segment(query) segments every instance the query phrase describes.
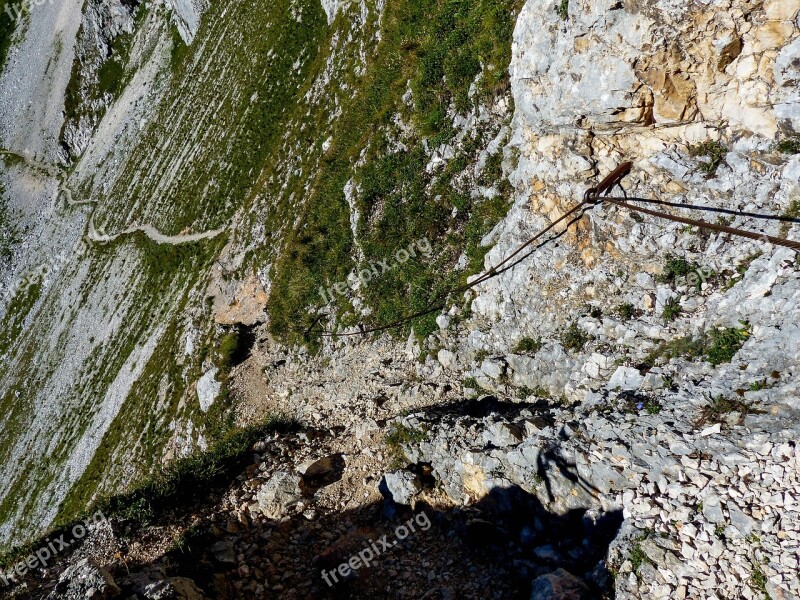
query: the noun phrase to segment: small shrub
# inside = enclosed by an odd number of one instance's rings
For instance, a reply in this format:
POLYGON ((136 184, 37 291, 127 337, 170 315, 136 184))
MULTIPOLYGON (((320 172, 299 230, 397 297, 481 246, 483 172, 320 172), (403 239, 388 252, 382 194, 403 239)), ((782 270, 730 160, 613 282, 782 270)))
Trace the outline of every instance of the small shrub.
POLYGON ((560 1, 557 7, 557 12, 559 17, 564 21, 568 20, 569 16, 569 0, 560 0, 560 1))
POLYGON ((543 344, 541 337, 534 339, 529 337, 525 337, 514 347, 514 352, 518 354, 535 354, 542 348, 543 344))
POLYGON ((585 345, 591 338, 590 336, 578 327, 577 323, 573 323, 561 334, 561 342, 565 349, 569 351, 577 352, 583 349, 585 345))
POLYGON ((478 390, 481 388, 475 377, 467 377, 463 382, 463 387, 478 390))
POLYGON ((800 137, 792 137, 781 140, 776 147, 779 152, 787 154, 796 154, 800 153, 800 137))
POLYGON ((662 317, 666 324, 675 321, 682 311, 679 297, 670 297, 665 304, 662 313, 662 317))
POLYGON ((615 311, 618 316, 624 321, 627 321, 633 318, 636 314, 636 310, 633 304, 629 303, 623 303, 618 306, 615 311))
POLYGON ((716 141, 707 141, 699 144, 689 146, 688 150, 691 157, 706 157, 710 160, 707 162, 702 162, 698 168, 709 175, 713 175, 723 160, 728 150, 726 146, 716 141))
POLYGON ((670 254, 666 257, 662 273, 656 279, 661 283, 675 283, 676 280, 682 277, 685 277, 692 273, 700 270, 700 266, 696 263, 690 262, 683 258, 670 254))

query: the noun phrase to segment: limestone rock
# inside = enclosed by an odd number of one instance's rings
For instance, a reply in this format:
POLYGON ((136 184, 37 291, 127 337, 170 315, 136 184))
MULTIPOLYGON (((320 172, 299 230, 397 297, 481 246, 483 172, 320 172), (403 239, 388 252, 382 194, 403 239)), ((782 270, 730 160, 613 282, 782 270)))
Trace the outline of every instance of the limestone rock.
POLYGON ((278 519, 286 515, 290 509, 302 499, 301 477, 293 475, 286 471, 278 471, 259 489, 256 495, 258 505, 263 514, 272 519, 278 519))
POLYGON ((415 474, 405 470, 386 473, 384 477, 387 488, 393 500, 399 504, 406 505, 412 504, 413 499, 421 492, 422 487, 418 477, 415 474))
POLYGON ((105 569, 92 559, 87 558, 66 569, 59 579, 55 589, 47 596, 47 600, 103 600, 118 597, 121 591, 111 575, 105 569))

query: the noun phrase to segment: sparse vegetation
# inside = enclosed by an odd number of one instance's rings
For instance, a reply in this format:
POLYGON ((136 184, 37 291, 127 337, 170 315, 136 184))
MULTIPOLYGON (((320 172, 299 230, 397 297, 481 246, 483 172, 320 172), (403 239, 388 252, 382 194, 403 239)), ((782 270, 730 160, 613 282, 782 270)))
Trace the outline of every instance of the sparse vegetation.
POLYGON ((425 440, 427 435, 425 431, 408 427, 402 423, 394 423, 391 431, 386 435, 385 442, 391 458, 393 466, 400 467, 407 458, 403 447, 404 445, 417 444, 425 440))
POLYGON ((777 151, 782 153, 789 154, 796 154, 800 153, 800 137, 788 137, 779 141, 776 146, 777 151))
POLYGON ((765 600, 770 600, 770 596, 767 590, 767 577, 758 565, 754 563, 752 563, 753 570, 750 578, 750 582, 755 589, 760 592, 765 600))
POLYGON ((706 353, 706 359, 714 366, 731 361, 733 357, 741 348, 750 335, 749 324, 743 322, 743 326, 739 328, 720 328, 712 329, 710 333, 709 347, 706 353))
POLYGON ((480 386, 475 377, 466 377, 463 382, 463 387, 472 389, 477 390, 481 390, 480 386))
POLYGON ((152 523, 161 515, 176 508, 191 506, 206 496, 214 489, 225 483, 252 460, 251 446, 268 433, 276 431, 287 432, 297 429, 298 423, 283 416, 272 416, 260 425, 231 431, 205 452, 198 452, 186 458, 178 460, 158 469, 127 493, 102 500, 97 507, 108 517, 116 517, 129 522, 136 527, 152 523))
POLYGON ((591 336, 578 327, 577 323, 572 322, 561 335, 561 343, 567 351, 578 352, 582 350, 586 344, 591 338, 591 336))
POLYGON ((27 12, 24 0, 0 0, 0 70, 2 70, 12 44, 13 38, 18 22, 13 16, 21 13, 24 17, 27 12))
POLYGON ((727 416, 734 413, 738 414, 737 423, 741 424, 748 414, 761 414, 763 411, 741 400, 734 398, 730 398, 720 395, 713 398, 706 407, 702 409, 695 425, 700 426, 709 423, 727 423, 727 416))
POLYGON ((624 321, 629 321, 635 316, 637 312, 633 304, 629 303, 624 303, 617 306, 615 311, 618 316, 624 321))
POLYGON ((690 157, 700 157, 709 158, 708 162, 700 162, 699 169, 709 175, 713 175, 716 171, 718 167, 722 162, 728 150, 726 146, 717 141, 708 141, 698 144, 689 146, 688 150, 690 157))
POLYGON ((560 18, 565 21, 569 19, 569 0, 560 0, 557 8, 557 12, 560 18))
POLYGON ((514 349, 514 352, 518 354, 535 354, 542 348, 543 344, 541 336, 535 339, 529 337, 523 337, 517 344, 514 349))
POLYGON ((686 259, 671 254, 666 257, 662 272, 656 279, 662 283, 674 283, 680 278, 684 278, 690 274, 700 270, 700 266, 696 263, 687 261, 686 259))
POLYGON ((641 543, 636 543, 632 549, 629 557, 634 572, 637 573, 640 567, 646 563, 651 563, 650 559, 647 556, 641 546, 641 543))
MULTIPOLYGON (((800 198, 795 198, 790 202, 789 206, 782 216, 786 218, 795 219, 800 218, 800 198)), ((780 234, 783 238, 788 234, 792 226, 792 224, 788 222, 782 222, 780 230, 780 234)))
POLYGON ((726 362, 730 362, 749 336, 749 326, 746 322, 739 328, 716 328, 705 334, 697 336, 686 336, 665 342, 650 351, 644 361, 646 364, 653 365, 661 359, 667 360, 681 357, 691 360, 703 358, 715 366, 726 362))
POLYGON ((680 304, 680 297, 670 297, 665 303, 662 313, 662 317, 667 324, 675 321, 682 312, 682 308, 680 304))

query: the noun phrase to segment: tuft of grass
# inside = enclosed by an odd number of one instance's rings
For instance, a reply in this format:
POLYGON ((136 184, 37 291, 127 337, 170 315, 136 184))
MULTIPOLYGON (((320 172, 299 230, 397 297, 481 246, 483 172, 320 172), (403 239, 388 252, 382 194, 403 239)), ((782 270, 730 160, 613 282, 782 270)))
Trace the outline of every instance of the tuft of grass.
POLYGON ((582 350, 586 344, 592 337, 578 327, 577 323, 572 322, 562 334, 560 339, 562 344, 567 351, 578 352, 582 350))
POLYGON ((661 359, 668 360, 674 358, 682 357, 690 360, 705 359, 714 366, 731 361, 733 357, 739 350, 750 335, 749 324, 743 322, 741 328, 716 328, 705 334, 696 337, 687 336, 664 342, 651 351, 643 361, 647 364, 654 365, 661 359))
MULTIPOLYGON (((796 219, 800 217, 800 198, 796 198, 791 201, 789 206, 782 216, 786 218, 796 219)), ((784 237, 788 234, 792 224, 788 222, 782 222, 780 230, 780 235, 784 237)))
POLYGON ((741 349, 750 334, 749 324, 743 323, 742 328, 721 328, 713 329, 710 333, 709 345, 705 355, 706 359, 715 367, 723 363, 730 362, 735 354, 741 349))
POLYGON ((701 426, 708 423, 726 423, 726 415, 734 413, 738 413, 739 417, 737 421, 740 425, 748 414, 763 414, 764 411, 753 406, 737 398, 730 398, 720 395, 712 399, 707 406, 702 409, 699 417, 696 422, 696 426, 701 426))
POLYGON ((400 467, 407 458, 403 446, 421 442, 425 440, 427 436, 426 431, 421 430, 408 427, 402 423, 395 423, 392 430, 386 435, 385 442, 391 458, 391 462, 394 467, 400 467))
POLYGON ((754 589, 760 592, 765 600, 770 600, 770 596, 767 590, 767 577, 757 564, 752 563, 753 571, 750 578, 750 582, 754 589))
POLYGON ((543 344, 541 336, 535 339, 529 337, 523 337, 517 344, 514 349, 514 353, 521 354, 535 354, 542 348, 543 344))
POLYGON ((633 304, 629 303, 622 303, 615 309, 615 313, 624 321, 628 321, 635 316, 637 312, 633 304))
POLYGON ((481 388, 475 377, 466 377, 463 382, 463 387, 478 390, 481 388))
POLYGON ((690 157, 704 157, 709 159, 708 162, 700 162, 699 169, 709 175, 713 175, 716 171, 718 167, 722 162, 728 150, 726 146, 717 141, 708 141, 698 144, 689 146, 688 150, 690 157))
POLYGON ((637 543, 632 549, 629 558, 631 562, 634 572, 638 572, 639 568, 646 563, 651 563, 650 559, 647 556, 643 550, 640 543, 637 543))
POLYGON ((680 297, 671 297, 666 302, 661 316, 667 324, 675 321, 682 312, 682 308, 680 304, 680 297))

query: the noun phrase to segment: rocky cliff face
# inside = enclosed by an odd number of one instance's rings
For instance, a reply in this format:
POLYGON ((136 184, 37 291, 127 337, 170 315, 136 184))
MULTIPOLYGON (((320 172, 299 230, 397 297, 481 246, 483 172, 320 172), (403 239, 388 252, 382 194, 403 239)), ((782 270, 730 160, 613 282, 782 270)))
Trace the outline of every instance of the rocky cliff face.
MULTIPOLYGON (((6 258, 2 382, 2 535, 9 543, 29 539, 55 519, 68 520, 105 494, 123 491, 166 458, 218 446, 230 426, 256 423, 274 412, 294 416, 303 431, 261 438, 238 473, 208 505, 158 513, 170 532, 134 534, 141 578, 122 576, 114 538, 82 551, 97 561, 66 572, 58 589, 78 589, 81 577, 118 577, 112 588, 148 598, 147 585, 178 585, 185 597, 334 594, 319 577, 317 563, 334 567, 359 548, 357 529, 380 536, 381 520, 422 507, 437 514, 433 535, 419 542, 420 561, 402 555, 346 581, 353 594, 404 596, 430 580, 431 594, 555 597, 792 597, 800 594, 797 568, 798 403, 800 263, 794 250, 639 214, 609 202, 593 206, 519 265, 464 292, 446 294, 493 267, 576 204, 587 187, 627 159, 634 165, 623 186, 630 196, 670 201, 659 209, 794 240, 800 235, 800 13, 799 2, 573 2, 487 2, 459 8, 434 2, 248 4, 177 2, 85 4, 80 22, 50 5, 34 12, 0 79, 0 96, 14 100, 2 118, 3 182, 21 235, 6 258), (213 525, 210 536, 196 541, 190 556, 208 567, 202 574, 163 550, 186 532, 213 525), (359 324, 376 327, 443 301, 444 309, 388 332, 358 336, 359 324), (27 70, 41 58, 32 49, 55 21, 51 58, 60 69, 27 70), (65 108, 60 121, 25 94, 42 89, 65 108), (57 168, 59 134, 74 166, 57 168), (488 548, 504 566, 480 562, 488 548)), ((130 511, 111 518, 130 526, 130 511)))

